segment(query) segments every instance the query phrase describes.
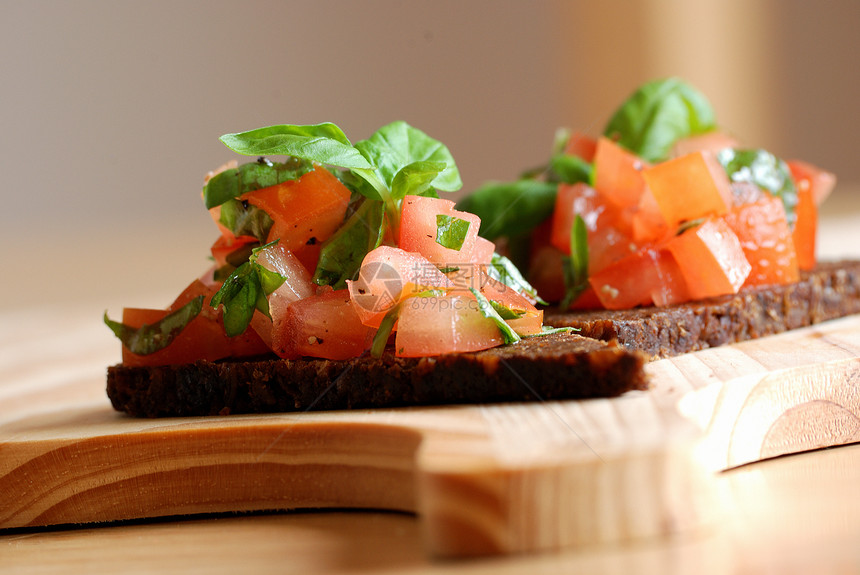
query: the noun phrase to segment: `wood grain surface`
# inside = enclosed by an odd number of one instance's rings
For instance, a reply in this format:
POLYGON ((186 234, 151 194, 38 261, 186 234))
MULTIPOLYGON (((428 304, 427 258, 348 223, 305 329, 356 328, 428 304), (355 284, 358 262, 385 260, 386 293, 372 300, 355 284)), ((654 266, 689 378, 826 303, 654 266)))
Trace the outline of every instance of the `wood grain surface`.
POLYGON ((417 513, 426 551, 437 556, 504 554, 585 546, 694 531, 713 522, 719 511, 713 489, 715 471, 764 458, 857 440, 859 407, 854 380, 860 348, 860 318, 850 318, 779 336, 656 362, 647 366, 655 389, 604 400, 227 417, 138 420, 113 412, 104 394, 104 368, 119 354, 103 326, 89 317, 45 312, 18 322, 13 311, 4 314, 0 430, 0 527, 45 526, 232 511, 332 508, 380 509, 417 513), (53 338, 63 338, 62 352, 46 359, 39 352, 53 338))

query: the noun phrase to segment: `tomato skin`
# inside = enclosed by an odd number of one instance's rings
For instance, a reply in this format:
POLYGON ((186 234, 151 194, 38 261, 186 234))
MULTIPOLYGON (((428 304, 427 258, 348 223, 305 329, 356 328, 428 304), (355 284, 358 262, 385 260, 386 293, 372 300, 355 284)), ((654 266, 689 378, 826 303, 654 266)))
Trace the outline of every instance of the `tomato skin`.
POLYGON ((239 336, 229 337, 225 334, 220 311, 209 306, 209 301, 217 290, 195 279, 166 310, 127 308, 123 310, 123 323, 133 327, 139 327, 145 323, 151 324, 161 319, 170 312, 178 309, 196 297, 203 294, 204 302, 201 311, 176 337, 172 343, 163 349, 148 355, 137 355, 123 347, 122 354, 123 364, 129 366, 153 366, 192 363, 199 360, 213 361, 229 357, 244 357, 268 354, 271 350, 255 331, 249 330, 239 336))
MULTIPOLYGON (((420 254, 432 263, 442 267, 457 266, 473 262, 475 258, 474 252, 480 226, 480 218, 473 214, 454 209, 455 202, 443 199, 410 195, 404 198, 401 205, 400 235, 398 245, 403 250, 420 254), (469 228, 460 250, 448 248, 436 242, 437 230, 437 215, 451 216, 469 222, 469 228)), ((480 245, 481 254, 485 253, 487 245, 480 245)))
POLYGON ((396 355, 402 357, 420 357, 438 355, 448 353, 476 351, 500 345, 504 342, 500 332, 493 321, 483 316, 476 300, 465 295, 456 295, 452 294, 438 297, 413 297, 405 301, 401 309, 395 341, 396 355))
POLYGON ((704 222, 674 237, 665 244, 665 248, 673 255, 685 280, 690 297, 697 300, 738 292, 752 269, 745 256, 739 240, 723 218, 709 218, 704 222))
MULTIPOLYGON (((273 225, 267 237, 267 243, 277 240, 288 250, 298 255, 308 245, 314 246, 320 244, 331 236, 343 221, 351 193, 336 177, 323 167, 318 167, 297 179, 244 194, 240 198, 265 211, 273 219, 273 225)), ((317 266, 314 261, 308 268, 317 266)))
POLYGON ((778 198, 765 193, 759 200, 733 207, 724 219, 738 238, 747 260, 752 267, 744 286, 774 285, 792 283, 799 280, 798 259, 795 252, 795 243, 787 220, 783 202, 778 198))
POLYGON ((276 325, 273 331, 273 350, 282 358, 316 357, 334 360, 342 360, 361 356, 369 349, 376 330, 362 324, 352 304, 347 289, 342 289, 321 293, 299 300, 288 307, 284 321, 276 325))

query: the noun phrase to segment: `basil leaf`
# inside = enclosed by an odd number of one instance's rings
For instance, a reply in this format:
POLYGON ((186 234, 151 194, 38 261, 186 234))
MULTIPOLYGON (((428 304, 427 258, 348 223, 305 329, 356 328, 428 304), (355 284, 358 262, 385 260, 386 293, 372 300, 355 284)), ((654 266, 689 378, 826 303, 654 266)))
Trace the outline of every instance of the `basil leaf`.
POLYGON ((219 222, 237 236, 251 236, 264 243, 273 224, 271 217, 263 210, 253 205, 234 199, 230 199, 221 205, 221 210, 219 222))
POLYGON ((457 204, 457 209, 478 215, 481 219, 480 236, 492 240, 503 236, 510 237, 527 233, 551 216, 554 208, 557 192, 557 184, 535 180, 518 180, 510 183, 491 182, 483 185, 457 204))
POLYGON ((521 336, 527 338, 538 337, 560 333, 564 333, 576 331, 581 331, 580 328, 568 327, 555 327, 543 325, 540 333, 521 336))
POLYGON ((303 159, 313 162, 352 169, 372 169, 373 167, 361 153, 353 146, 340 128, 330 122, 316 125, 276 125, 233 134, 224 134, 220 139, 228 148, 240 154, 261 156, 272 155, 285 155, 303 159))
POLYGON ((511 320, 519 318, 525 315, 525 310, 520 310, 514 309, 494 300, 489 300, 489 303, 502 319, 507 320, 511 320))
POLYGON ((434 180, 447 166, 444 162, 422 161, 418 161, 405 166, 397 172, 393 179, 391 186, 391 196, 396 200, 401 200, 407 195, 425 195, 428 193, 435 193, 435 191, 431 186, 434 180))
POLYGON ((243 164, 235 168, 226 170, 212 177, 203 188, 203 196, 205 207, 210 209, 249 192, 300 178, 304 174, 313 169, 313 165, 308 161, 292 158, 285 162, 274 163, 261 157, 257 162, 243 164))
POLYGON ((592 183, 593 171, 593 165, 578 156, 569 154, 558 154, 551 157, 549 168, 548 180, 562 182, 568 184, 573 184, 581 182, 588 183, 592 183))
POLYGON ((614 112, 603 134, 647 161, 654 162, 665 160, 674 144, 678 139, 712 130, 716 127, 713 110, 705 96, 678 78, 669 78, 650 82, 640 87, 614 112))
POLYGON ((346 288, 346 280, 351 280, 356 278, 365 255, 381 244, 384 233, 384 204, 380 201, 365 199, 362 203, 339 229, 323 244, 313 279, 317 285, 330 285, 335 289, 346 288))
POLYGON ((148 355, 167 347, 201 311, 204 297, 202 295, 196 297, 180 308, 168 314, 158 321, 152 324, 144 324, 137 328, 133 328, 125 324, 108 319, 107 313, 104 314, 104 322, 121 341, 124 346, 131 352, 138 355, 148 355))
POLYGON ((562 309, 567 309, 588 286, 588 245, 587 228, 583 219, 580 214, 576 214, 571 230, 571 254, 562 259, 564 281, 565 285, 565 295, 560 305, 562 309))
POLYGON ((785 162, 767 151, 760 149, 737 149, 727 148, 717 152, 717 158, 733 182, 752 182, 762 189, 781 199, 784 206, 789 224, 792 228, 796 219, 797 191, 790 170, 785 162))
POLYGON ((435 239, 436 243, 446 248, 459 251, 462 247, 470 228, 470 222, 456 217, 437 213, 436 218, 437 230, 435 239))
POLYGON ((520 272, 518 268, 506 257, 494 252, 489 265, 486 266, 485 271, 489 277, 498 281, 543 305, 547 305, 547 302, 540 298, 535 288, 529 284, 520 272))
POLYGON ((501 333, 505 344, 511 344, 520 341, 521 337, 505 321, 499 314, 488 299, 479 291, 474 288, 469 288, 477 300, 479 309, 483 316, 494 321, 501 333))
POLYGON ((354 145, 375 168, 382 181, 390 188, 398 172, 416 162, 444 163, 445 167, 433 178, 432 185, 439 190, 451 192, 458 190, 462 185, 458 169, 451 154, 446 146, 423 132, 401 121, 397 121, 382 127, 369 138, 354 145))
POLYGON ((386 347, 391 334, 396 323, 399 318, 402 308, 403 302, 399 302, 390 309, 385 315, 381 321, 378 329, 374 336, 371 346, 370 355, 375 358, 381 357, 386 347))

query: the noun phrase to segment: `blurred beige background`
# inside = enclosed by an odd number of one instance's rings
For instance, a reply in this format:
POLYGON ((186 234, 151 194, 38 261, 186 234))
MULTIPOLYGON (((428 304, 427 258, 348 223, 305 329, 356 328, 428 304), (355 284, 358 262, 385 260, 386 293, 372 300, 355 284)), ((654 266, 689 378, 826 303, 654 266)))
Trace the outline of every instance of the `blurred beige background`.
POLYGON ((805 158, 839 174, 838 195, 860 181, 860 164, 855 158, 860 130, 860 2, 853 0, 669 0, 469 1, 317 0, 228 2, 224 0, 89 1, 0 0, 0 111, 3 208, 0 217, 4 277, 0 306, 15 307, 85 299, 96 307, 161 305, 207 266, 206 253, 216 234, 198 199, 204 173, 233 156, 217 141, 220 134, 278 123, 336 122, 353 141, 368 137, 377 127, 396 119, 405 120, 445 142, 456 156, 467 191, 489 179, 509 179, 546 158, 556 127, 567 126, 599 133, 612 110, 640 83, 658 76, 680 75, 699 88, 710 98, 721 124, 747 141, 784 156, 805 158))

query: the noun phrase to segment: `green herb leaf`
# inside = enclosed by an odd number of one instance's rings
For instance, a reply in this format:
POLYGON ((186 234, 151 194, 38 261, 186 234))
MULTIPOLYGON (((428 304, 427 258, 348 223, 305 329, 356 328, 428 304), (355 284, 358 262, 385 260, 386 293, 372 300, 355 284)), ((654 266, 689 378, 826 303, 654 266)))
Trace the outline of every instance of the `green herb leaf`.
POLYGON ((562 309, 567 309, 588 286, 588 243, 587 228, 581 215, 576 214, 571 230, 571 255, 563 258, 562 262, 565 287, 565 296, 560 305, 562 309))
POLYGON ((643 85, 630 96, 612 116, 604 132, 605 135, 649 162, 658 162, 666 159, 674 143, 681 138, 706 132, 716 127, 712 108, 705 96, 678 78, 670 78, 653 81, 643 85))
POLYGON ((547 305, 547 302, 540 298, 535 288, 531 286, 515 265, 506 257, 494 252, 490 262, 485 271, 489 277, 500 282, 540 304, 547 305))
POLYGON ((449 249, 460 250, 468 234, 471 222, 452 216, 437 214, 436 219, 437 231, 435 240, 437 244, 449 249))
POLYGON ((788 221, 792 227, 796 218, 797 192, 790 170, 785 162, 767 151, 760 149, 738 149, 726 148, 717 153, 717 159, 722 164, 730 178, 734 182, 750 182, 755 184, 760 188, 781 199, 785 208, 788 221))
POLYGON ((216 308, 223 304, 223 318, 225 330, 228 336, 236 336, 244 333, 251 321, 256 309, 269 316, 268 296, 283 284, 286 279, 276 272, 267 269, 256 262, 259 253, 275 244, 277 240, 253 250, 249 260, 241 265, 225 279, 221 287, 210 301, 210 306, 216 308))
POLYGON ((152 324, 144 324, 138 328, 133 328, 125 324, 110 320, 106 312, 103 319, 105 323, 121 341, 128 350, 138 355, 148 355, 167 347, 201 311, 204 297, 202 295, 195 298, 177 310, 168 314, 158 321, 152 324))
POLYGON ((407 195, 423 195, 436 192, 431 186, 436 177, 446 168, 447 164, 443 162, 423 161, 416 161, 400 169, 394 177, 391 186, 391 195, 396 200, 401 200, 407 195))
POLYGON ((474 288, 469 288, 477 300, 479 309, 483 316, 494 321, 501 333, 505 344, 511 344, 520 341, 521 337, 505 321, 496 310, 489 300, 479 291, 474 288))
POLYGON ((489 302, 502 319, 507 320, 511 320, 519 318, 525 315, 525 310, 520 310, 509 307, 499 302, 490 299, 489 302))
POLYGON ((483 185, 458 203, 457 209, 478 215, 481 219, 480 236, 492 240, 500 237, 510 237, 527 233, 551 216, 554 208, 557 192, 557 184, 535 180, 520 180, 509 183, 492 182, 483 185))
POLYGON ((246 163, 235 168, 226 170, 212 177, 203 188, 203 196, 205 207, 210 209, 249 192, 289 181, 298 179, 313 168, 313 163, 292 157, 285 162, 275 163, 261 157, 257 162, 246 163))
POLYGON ((541 333, 533 334, 521 336, 525 338, 538 337, 560 333, 565 333, 577 331, 580 331, 580 328, 568 327, 555 327, 544 325, 542 327, 541 333))
POLYGON ((578 156, 569 154, 558 154, 551 157, 549 168, 549 173, 547 177, 548 181, 557 181, 569 184, 573 184, 581 182, 588 183, 592 183, 593 171, 593 165, 578 156))
POLYGON ((375 358, 381 357, 386 347, 391 334, 396 323, 399 318, 403 303, 402 301, 392 307, 385 315, 381 321, 378 329, 374 336, 371 346, 370 355, 375 358))
POLYGON ((353 146, 340 128, 330 122, 316 125, 276 125, 233 134, 224 134, 220 139, 228 148, 240 154, 261 156, 274 155, 286 155, 318 163, 352 169, 373 169, 373 165, 353 146))
POLYGON ((442 163, 446 165, 432 180, 432 186, 441 191, 454 192, 462 187, 462 182, 454 159, 446 146, 423 132, 401 121, 397 121, 382 127, 366 140, 358 142, 354 145, 375 168, 382 181, 391 189, 398 172, 416 162, 442 163))
POLYGON ((346 288, 346 280, 355 280, 365 255, 381 244, 384 232, 384 204, 380 201, 365 199, 341 227, 323 244, 313 280, 318 285, 330 285, 335 289, 346 288))
POLYGON ((260 243, 265 242, 273 224, 271 217, 263 210, 253 205, 234 199, 230 199, 221 205, 219 222, 237 236, 250 236, 256 238, 260 243))

